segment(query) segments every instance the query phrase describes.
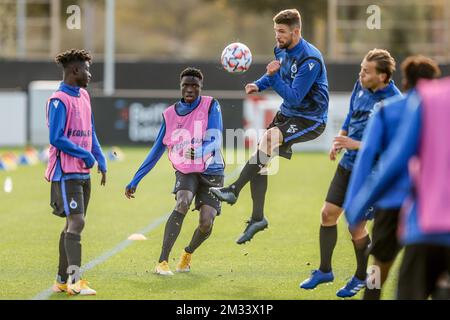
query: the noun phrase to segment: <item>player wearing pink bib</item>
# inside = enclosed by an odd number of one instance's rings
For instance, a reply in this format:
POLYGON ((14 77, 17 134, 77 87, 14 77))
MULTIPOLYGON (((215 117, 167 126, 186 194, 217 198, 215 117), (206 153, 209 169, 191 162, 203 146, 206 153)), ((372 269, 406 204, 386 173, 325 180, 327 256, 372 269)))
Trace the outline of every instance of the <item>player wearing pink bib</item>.
POLYGON ((209 193, 209 187, 223 187, 224 163, 221 151, 223 126, 219 102, 211 97, 199 95, 203 84, 203 76, 200 70, 193 68, 187 68, 180 74, 180 83, 182 99, 169 107, 163 113, 163 122, 157 138, 148 156, 136 173, 133 179, 126 187, 125 194, 127 198, 134 198, 134 194, 140 181, 154 166, 167 149, 169 158, 175 171, 176 181, 173 193, 176 195, 176 205, 166 224, 165 229, 161 254, 155 272, 161 275, 173 275, 168 263, 170 252, 180 232, 184 218, 195 196, 195 209, 200 211, 199 224, 193 235, 192 240, 183 252, 176 268, 178 272, 189 272, 192 253, 211 235, 214 218, 220 214, 221 206, 220 201, 209 193))
POLYGON ((64 68, 64 79, 57 91, 49 98, 46 110, 50 144, 49 159, 45 175, 46 180, 51 182, 51 205, 54 214, 66 219, 66 225, 60 236, 59 245, 59 263, 57 279, 53 287, 53 292, 65 292, 69 294, 92 295, 96 294, 81 277, 80 269, 81 265, 81 233, 84 227, 86 214, 89 201, 91 188, 90 177, 90 169, 98 161, 98 169, 102 174, 101 186, 106 184, 106 161, 96 135, 94 126, 89 94, 85 89, 89 82, 91 77, 89 69, 92 58, 89 53, 83 50, 72 50, 59 54, 56 58, 56 62, 64 68))

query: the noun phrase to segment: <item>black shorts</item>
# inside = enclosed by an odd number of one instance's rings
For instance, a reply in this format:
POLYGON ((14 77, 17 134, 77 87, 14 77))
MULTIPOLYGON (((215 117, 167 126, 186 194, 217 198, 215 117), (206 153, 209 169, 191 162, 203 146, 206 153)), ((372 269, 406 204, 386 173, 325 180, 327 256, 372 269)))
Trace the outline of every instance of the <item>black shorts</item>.
POLYGON ((412 244, 405 246, 403 260, 400 268, 398 286, 398 299, 403 300, 418 299, 422 300, 427 299, 430 295, 434 293, 437 288, 437 283, 440 277, 445 275, 445 273, 450 274, 450 246, 443 246, 427 244, 412 244))
POLYGON ((51 184, 51 200, 50 205, 53 209, 53 214, 54 214, 60 217, 65 217, 71 214, 86 214, 91 192, 91 184, 90 179, 84 179, 80 180, 69 180, 53 181, 51 184))
POLYGON ((221 209, 221 202, 209 192, 209 187, 222 187, 224 183, 224 176, 220 175, 209 175, 197 173, 184 174, 178 171, 175 172, 176 177, 176 181, 175 186, 173 192, 176 195, 177 192, 181 190, 187 190, 192 192, 195 196, 195 208, 192 210, 200 210, 201 205, 207 205, 212 207, 217 210, 217 215, 220 215, 221 209))
POLYGON ((335 205, 342 208, 345 200, 346 193, 350 179, 351 171, 346 169, 340 165, 338 165, 334 176, 331 183, 326 197, 326 201, 335 205))
POLYGON ((279 156, 290 160, 292 156, 292 145, 297 143, 310 141, 318 137, 324 132, 326 125, 323 123, 311 120, 301 117, 287 117, 282 115, 281 111, 278 111, 274 118, 267 128, 270 129, 276 126, 281 131, 284 141, 280 146, 278 152, 279 156))
POLYGON ((393 261, 402 247, 398 239, 397 234, 398 224, 400 212, 400 208, 395 208, 391 209, 376 209, 374 215, 374 222, 372 232, 372 242, 370 248, 370 253, 378 260, 382 262, 388 262, 393 261))

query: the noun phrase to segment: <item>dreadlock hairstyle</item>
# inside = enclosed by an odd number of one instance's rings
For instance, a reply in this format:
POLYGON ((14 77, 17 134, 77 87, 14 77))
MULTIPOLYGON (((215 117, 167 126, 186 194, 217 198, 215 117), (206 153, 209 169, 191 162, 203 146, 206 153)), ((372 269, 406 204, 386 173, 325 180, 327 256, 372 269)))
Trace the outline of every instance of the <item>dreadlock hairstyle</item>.
POLYGON ((65 68, 70 64, 74 62, 83 62, 88 61, 89 63, 92 61, 92 57, 90 53, 87 51, 83 49, 72 49, 61 53, 56 56, 55 61, 58 65, 62 65, 65 68))

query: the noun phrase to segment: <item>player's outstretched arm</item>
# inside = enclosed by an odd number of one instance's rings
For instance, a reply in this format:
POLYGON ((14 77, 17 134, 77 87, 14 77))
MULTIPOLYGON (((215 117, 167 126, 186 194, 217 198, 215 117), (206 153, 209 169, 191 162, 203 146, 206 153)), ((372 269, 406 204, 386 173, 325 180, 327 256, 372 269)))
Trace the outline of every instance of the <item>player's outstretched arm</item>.
MULTIPOLYGON (((249 85, 255 85, 251 87, 255 88, 254 86, 256 86, 258 91, 257 92, 263 91, 270 87, 270 83, 269 76, 266 74, 264 74, 261 78, 254 82, 246 85, 246 86, 245 88, 247 93, 247 86, 249 85)), ((253 93, 253 92, 254 91, 250 92, 253 93)), ((248 92, 247 94, 249 94, 248 92)))
POLYGON ((130 198, 134 198, 133 194, 134 194, 139 183, 153 168, 159 160, 165 151, 166 147, 163 143, 163 139, 165 135, 166 129, 164 119, 156 140, 148 155, 134 176, 131 182, 126 186, 125 191, 125 196, 130 199, 130 198))

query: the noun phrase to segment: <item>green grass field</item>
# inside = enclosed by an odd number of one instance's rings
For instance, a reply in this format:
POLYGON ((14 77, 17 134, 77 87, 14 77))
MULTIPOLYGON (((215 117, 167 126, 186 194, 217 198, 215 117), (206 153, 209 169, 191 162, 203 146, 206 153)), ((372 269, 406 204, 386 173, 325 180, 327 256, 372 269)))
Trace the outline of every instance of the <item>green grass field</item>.
MULTIPOLYGON (((213 234, 194 254, 191 273, 165 277, 158 276, 152 273, 159 257, 164 227, 164 220, 146 235, 148 240, 134 242, 102 263, 85 272, 84 276, 99 293, 94 297, 68 297, 64 294, 52 294, 49 299, 251 299, 337 299, 335 293, 355 271, 355 262, 353 248, 344 218, 340 219, 338 239, 333 261, 335 280, 333 284, 320 286, 314 291, 303 291, 297 286, 319 263, 318 237, 321 207, 336 166, 325 154, 295 154, 292 161, 280 160, 280 173, 269 178, 269 186, 266 202, 266 215, 270 223, 269 228, 256 236, 249 244, 238 246, 234 241, 244 228, 251 211, 249 187, 244 189, 237 204, 233 206, 224 205, 222 215, 216 219, 213 234)), ((0 171, 0 299, 31 299, 52 285, 57 271, 59 235, 65 221, 51 214, 49 203, 50 186, 44 179, 44 164, 21 168, 10 172, 0 171), (3 183, 8 176, 13 179, 13 190, 10 194, 3 191, 3 183)), ((131 234, 139 231, 172 211, 175 202, 171 192, 174 182, 174 172, 165 155, 154 169, 140 184, 134 200, 127 200, 122 192, 149 150, 145 148, 124 148, 125 160, 121 162, 110 162, 106 187, 100 187, 100 176, 95 172, 92 176, 92 194, 82 238, 84 265, 121 244, 131 234)), ((198 212, 190 212, 184 221, 183 228, 170 257, 170 263, 173 269, 183 249, 188 243, 197 224, 198 212)), ((386 285, 383 299, 393 299, 398 263, 386 285)), ((232 174, 237 165, 229 165, 226 174, 232 174)))

